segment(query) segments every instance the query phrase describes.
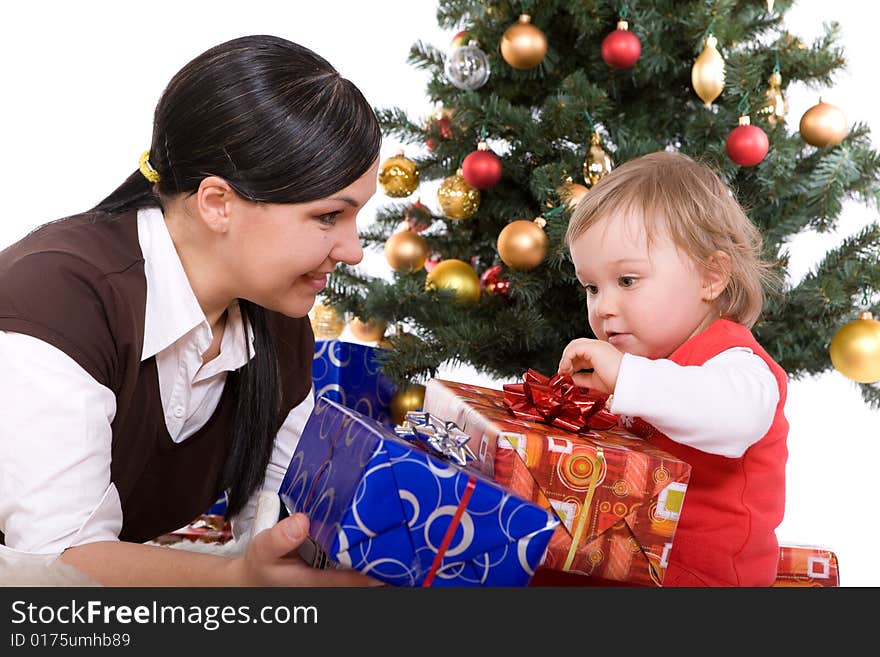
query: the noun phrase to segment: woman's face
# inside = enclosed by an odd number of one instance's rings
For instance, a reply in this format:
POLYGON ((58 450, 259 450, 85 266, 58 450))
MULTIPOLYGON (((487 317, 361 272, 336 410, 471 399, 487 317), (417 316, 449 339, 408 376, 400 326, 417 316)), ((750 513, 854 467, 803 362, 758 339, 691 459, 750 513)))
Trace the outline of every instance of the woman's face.
POLYGON ((372 167, 351 185, 323 199, 297 204, 272 204, 241 201, 236 209, 235 218, 230 224, 236 255, 230 264, 235 296, 291 317, 305 317, 315 302, 315 297, 326 284, 328 274, 341 262, 355 266, 364 256, 357 232, 356 218, 359 211, 376 192, 378 157, 372 167))

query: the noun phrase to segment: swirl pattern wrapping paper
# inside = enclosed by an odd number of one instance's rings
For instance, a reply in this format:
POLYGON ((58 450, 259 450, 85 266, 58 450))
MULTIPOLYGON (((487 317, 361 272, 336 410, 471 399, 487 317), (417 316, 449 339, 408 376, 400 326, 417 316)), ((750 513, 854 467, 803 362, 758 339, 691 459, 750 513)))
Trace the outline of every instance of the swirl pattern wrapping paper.
POLYGON ((289 512, 305 512, 311 517, 311 539, 331 560, 396 586, 421 586, 428 582, 434 586, 526 586, 543 558, 558 521, 553 513, 519 496, 479 472, 450 463, 401 438, 379 422, 327 398, 319 398, 299 442, 279 492, 289 512))
POLYGON ((318 340, 315 344, 312 377, 315 390, 315 399, 325 397, 364 414, 388 426, 394 427, 390 412, 390 402, 397 388, 382 372, 378 357, 383 350, 370 346, 338 340, 318 340))

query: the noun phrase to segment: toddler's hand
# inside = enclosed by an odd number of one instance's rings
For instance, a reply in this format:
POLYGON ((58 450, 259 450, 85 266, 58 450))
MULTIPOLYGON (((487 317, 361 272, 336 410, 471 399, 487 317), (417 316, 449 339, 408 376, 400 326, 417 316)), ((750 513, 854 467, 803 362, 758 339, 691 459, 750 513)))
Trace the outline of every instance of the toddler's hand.
POLYGON ((594 339, 581 338, 572 341, 565 348, 560 361, 558 371, 561 373, 571 375, 575 383, 580 386, 596 390, 603 393, 613 394, 617 379, 623 354, 612 345, 607 342, 594 339), (583 369, 592 369, 592 372, 578 372, 583 369))

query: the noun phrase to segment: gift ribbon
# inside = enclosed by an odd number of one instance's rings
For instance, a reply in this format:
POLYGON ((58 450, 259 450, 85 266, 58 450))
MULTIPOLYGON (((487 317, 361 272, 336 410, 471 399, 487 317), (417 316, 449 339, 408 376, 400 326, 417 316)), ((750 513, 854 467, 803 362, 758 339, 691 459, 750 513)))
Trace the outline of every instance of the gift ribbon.
POLYGON ((559 373, 549 378, 532 369, 528 369, 523 376, 523 384, 503 384, 505 403, 513 414, 521 418, 550 424, 574 432, 579 432, 589 429, 607 429, 616 425, 618 418, 604 408, 609 396, 576 385, 570 375, 559 373))
POLYGON ((442 562, 444 556, 449 547, 473 492, 476 484, 476 479, 472 476, 469 478, 460 502, 453 516, 449 526, 439 547, 430 569, 422 583, 422 587, 430 587, 442 562))
POLYGON ((394 428, 396 435, 418 445, 424 443, 431 447, 434 452, 452 461, 460 466, 465 466, 468 460, 476 460, 476 456, 467 444, 471 438, 457 427, 454 422, 440 420, 429 413, 416 411, 408 411, 404 423, 394 428))
POLYGON ((572 536, 572 543, 563 566, 563 570, 568 571, 571 567, 575 557, 581 539, 584 533, 592 502, 604 457, 604 451, 601 446, 597 446, 595 459, 593 461, 593 470, 586 496, 583 503, 575 524, 575 530, 572 536))

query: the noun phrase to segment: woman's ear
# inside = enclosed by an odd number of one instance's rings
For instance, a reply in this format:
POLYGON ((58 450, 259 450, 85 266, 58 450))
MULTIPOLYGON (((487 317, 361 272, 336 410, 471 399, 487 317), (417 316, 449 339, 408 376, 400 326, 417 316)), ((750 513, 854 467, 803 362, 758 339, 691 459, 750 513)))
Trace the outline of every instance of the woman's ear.
POLYGON ((224 233, 228 230, 232 214, 232 210, 236 196, 235 192, 225 180, 216 176, 209 176, 202 180, 196 193, 196 207, 198 211, 198 216, 206 227, 213 232, 224 233))
POLYGON ((703 300, 711 303, 718 298, 726 288, 730 280, 732 264, 732 260, 729 254, 720 250, 716 250, 709 258, 703 276, 703 300))

